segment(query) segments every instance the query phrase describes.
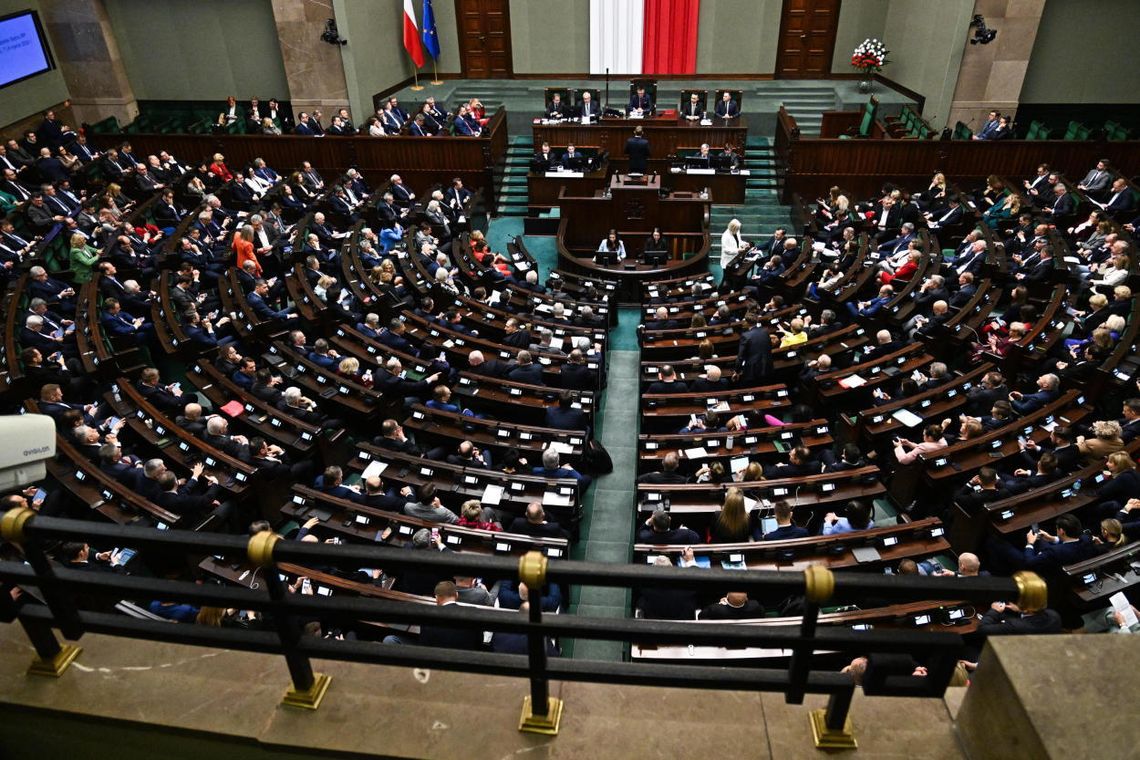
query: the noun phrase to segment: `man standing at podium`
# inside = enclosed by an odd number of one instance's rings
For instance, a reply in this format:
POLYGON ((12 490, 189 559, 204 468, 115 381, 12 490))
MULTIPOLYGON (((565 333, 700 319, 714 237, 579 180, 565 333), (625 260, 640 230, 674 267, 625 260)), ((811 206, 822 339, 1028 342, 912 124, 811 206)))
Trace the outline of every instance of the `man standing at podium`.
POLYGON ((739 115, 739 107, 735 100, 731 99, 731 93, 725 90, 722 94, 721 100, 716 104, 715 113, 718 118, 733 118, 739 115))
POLYGON ((628 113, 632 116, 642 117, 653 114, 654 108, 654 104, 646 92, 644 85, 638 85, 635 93, 630 96, 628 107, 628 113))
POLYGON ((625 153, 629 158, 629 174, 645 174, 650 151, 648 141, 644 136, 643 128, 639 126, 635 128, 633 136, 626 141, 625 153))

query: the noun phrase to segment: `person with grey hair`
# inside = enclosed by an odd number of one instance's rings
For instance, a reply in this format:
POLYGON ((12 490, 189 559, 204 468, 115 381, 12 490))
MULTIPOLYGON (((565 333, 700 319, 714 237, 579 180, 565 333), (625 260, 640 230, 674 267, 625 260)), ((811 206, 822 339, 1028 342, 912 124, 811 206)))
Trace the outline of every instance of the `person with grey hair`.
POLYGON ((565 356, 565 352, 561 348, 553 346, 553 333, 549 328, 541 327, 537 331, 538 341, 528 346, 528 350, 533 354, 538 353, 552 354, 561 356, 565 356))
POLYGON ((518 286, 526 290, 541 294, 547 292, 546 287, 539 282, 539 276, 537 270, 533 269, 527 271, 523 282, 517 282, 518 286))
POLYGON ((592 484, 592 477, 578 472, 570 463, 560 464, 560 456, 557 449, 549 445, 542 453, 542 465, 533 468, 532 474, 547 478, 572 478, 578 481, 580 495, 592 484))
POLYGON ((206 432, 202 439, 207 443, 228 455, 248 463, 251 458, 249 447, 249 441, 244 435, 229 435, 229 424, 227 419, 220 415, 212 415, 206 421, 206 432))
POLYGON ((1058 398, 1060 394, 1059 389, 1059 376, 1050 373, 1041 375, 1037 381, 1037 392, 1027 394, 1017 391, 1010 392, 1009 400, 1015 412, 1021 415, 1030 414, 1045 406, 1058 398))

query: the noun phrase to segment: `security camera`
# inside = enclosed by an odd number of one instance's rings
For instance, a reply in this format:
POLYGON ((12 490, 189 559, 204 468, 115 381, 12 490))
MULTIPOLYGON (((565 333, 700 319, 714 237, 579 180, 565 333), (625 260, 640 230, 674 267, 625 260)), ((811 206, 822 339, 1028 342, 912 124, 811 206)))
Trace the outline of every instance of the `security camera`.
POLYGON ((0 449, 0 491, 5 491, 42 480, 46 475, 45 461, 54 458, 56 449, 55 426, 51 417, 39 414, 0 415, 0 436, 10 444, 0 449))
POLYGON ((970 40, 970 44, 988 44, 996 38, 997 30, 989 29, 986 25, 984 18, 981 14, 975 14, 969 26, 975 28, 974 37, 970 40))
POLYGON ((347 40, 340 37, 335 19, 331 18, 326 20, 325 28, 321 35, 320 39, 325 42, 332 45, 340 45, 342 46, 347 44, 347 40))

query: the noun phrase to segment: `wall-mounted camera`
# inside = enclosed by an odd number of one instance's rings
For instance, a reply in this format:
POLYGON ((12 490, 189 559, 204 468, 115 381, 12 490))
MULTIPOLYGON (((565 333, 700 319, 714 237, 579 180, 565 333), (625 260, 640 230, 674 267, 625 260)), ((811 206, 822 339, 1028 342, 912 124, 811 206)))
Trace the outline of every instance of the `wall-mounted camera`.
POLYGON ((347 44, 347 40, 340 37, 337 25, 335 19, 329 18, 326 22, 324 31, 322 33, 320 38, 322 41, 332 45, 338 45, 342 46, 347 44))
POLYGON ((970 44, 988 44, 996 38, 997 30, 989 29, 986 24, 984 18, 981 14, 975 14, 969 26, 975 29, 974 36, 970 40, 970 44))

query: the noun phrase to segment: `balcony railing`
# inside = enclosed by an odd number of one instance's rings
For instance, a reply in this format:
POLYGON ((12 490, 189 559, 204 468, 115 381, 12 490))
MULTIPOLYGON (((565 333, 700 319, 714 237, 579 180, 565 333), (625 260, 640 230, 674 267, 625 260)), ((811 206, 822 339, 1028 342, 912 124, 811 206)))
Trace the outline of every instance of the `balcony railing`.
POLYGON ((34 589, 46 604, 16 605, 7 594, 0 594, 0 620, 20 622, 39 655, 30 672, 59 676, 79 653, 78 646, 59 643, 53 629, 75 642, 88 632, 174 643, 280 654, 293 681, 284 703, 317 709, 330 680, 312 669, 312 658, 461 671, 529 679, 531 693, 524 701, 520 730, 557 734, 563 703, 548 694, 551 679, 650 686, 783 692, 788 703, 801 704, 806 693, 829 695, 828 707, 811 714, 817 746, 854 746, 847 714, 856 685, 848 674, 812 668, 813 653, 913 655, 927 665, 925 678, 879 669, 869 671, 862 687, 866 695, 940 697, 947 688, 963 649, 962 637, 952 632, 865 630, 816 626, 821 605, 871 597, 892 603, 920 600, 951 600, 985 604, 995 600, 1016 600, 1023 609, 1040 609, 1045 604, 1046 586, 1035 574, 1023 573, 1011 578, 945 578, 834 573, 819 566, 799 572, 677 568, 548 560, 536 551, 517 559, 449 552, 414 552, 379 546, 336 545, 285 540, 270 532, 244 537, 132 527, 44 517, 28 509, 14 509, 0 518, 0 536, 21 547, 25 561, 0 561, 0 581, 34 589), (728 587, 764 598, 803 595, 807 607, 798 626, 760 626, 544 614, 539 604, 530 605, 528 617, 469 607, 437 606, 359 597, 292 594, 278 570, 279 565, 330 567, 352 571, 362 567, 435 570, 442 576, 516 578, 536 590, 550 583, 636 588, 665 587, 718 594, 728 587), (44 547, 68 540, 132 548, 168 558, 218 556, 249 562, 259 568, 265 587, 234 587, 70 569, 51 562, 44 547), (610 640, 648 644, 683 644, 786 649, 792 653, 786 668, 699 664, 685 665, 547 658, 547 637, 610 640), (526 634, 527 656, 303 636, 303 622, 314 617, 526 634), (156 600, 259 611, 274 623, 270 631, 159 622, 91 608, 93 598, 142 602, 156 600))

